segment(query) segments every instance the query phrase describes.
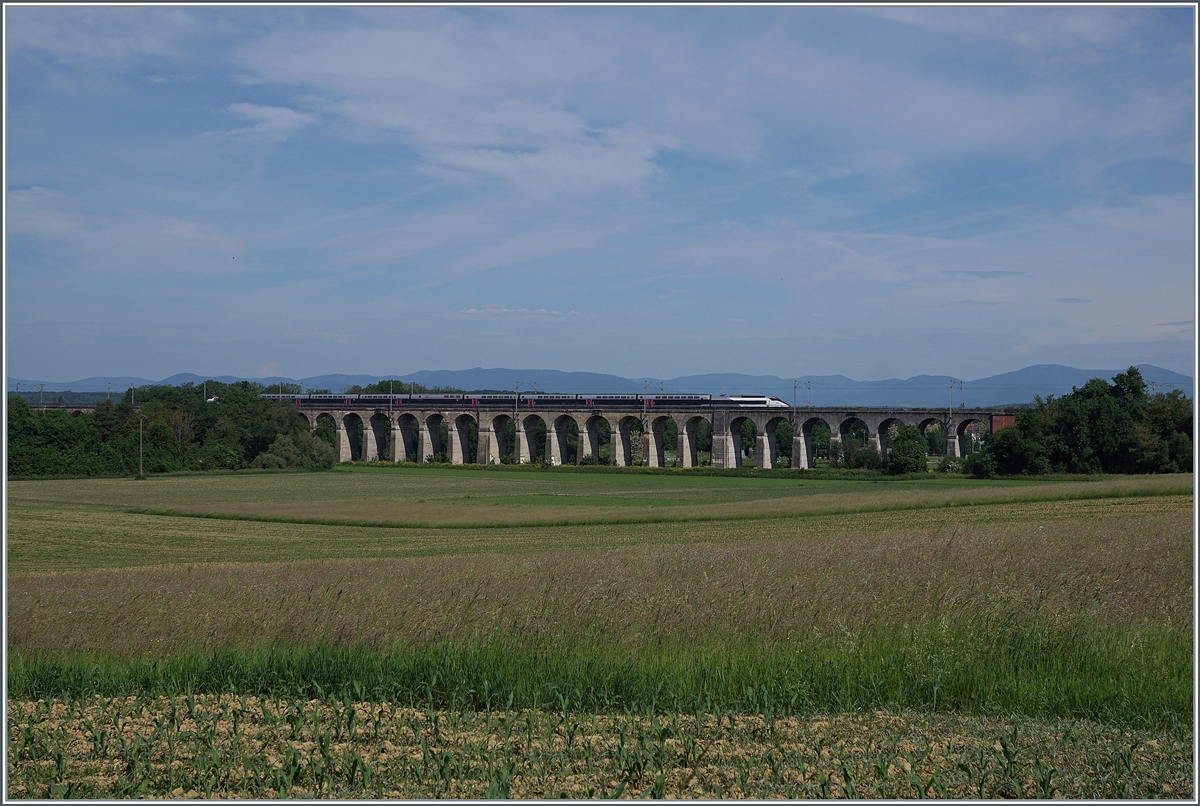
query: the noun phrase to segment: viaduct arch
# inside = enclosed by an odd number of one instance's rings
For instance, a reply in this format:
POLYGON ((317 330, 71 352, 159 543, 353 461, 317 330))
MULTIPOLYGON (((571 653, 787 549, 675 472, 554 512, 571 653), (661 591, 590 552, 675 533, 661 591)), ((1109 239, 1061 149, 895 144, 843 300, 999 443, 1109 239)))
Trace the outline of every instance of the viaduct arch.
POLYGON ((558 465, 600 455, 602 421, 611 433, 609 464, 626 467, 633 459, 633 423, 644 422, 641 450, 645 466, 665 467, 664 434, 668 421, 674 421, 677 432, 676 467, 698 466, 697 437, 702 420, 712 426, 711 466, 721 468, 742 467, 741 434, 741 423, 749 419, 755 426, 754 467, 771 468, 778 464, 777 426, 784 421, 793 423, 792 464, 798 468, 814 468, 813 427, 821 421, 830 428, 831 452, 837 450, 855 420, 866 425, 868 444, 876 448, 886 463, 888 432, 892 425, 912 425, 923 431, 935 423, 946 431, 948 455, 961 456, 970 423, 980 423, 989 434, 1012 423, 1011 411, 985 409, 789 408, 754 409, 710 406, 651 412, 640 407, 602 410, 561 404, 534 411, 492 408, 464 404, 461 408, 413 409, 301 408, 312 430, 322 418, 334 421, 336 461, 428 462, 444 450, 448 463, 498 464, 513 446, 506 445, 507 428, 516 414, 516 461, 526 463, 535 461, 558 465), (539 455, 535 437, 539 421, 545 426, 546 445, 539 455), (469 451, 469 430, 473 423, 479 430, 476 451, 469 451), (575 456, 569 456, 570 431, 577 431, 575 456), (441 445, 440 427, 447 424, 447 445, 441 445))

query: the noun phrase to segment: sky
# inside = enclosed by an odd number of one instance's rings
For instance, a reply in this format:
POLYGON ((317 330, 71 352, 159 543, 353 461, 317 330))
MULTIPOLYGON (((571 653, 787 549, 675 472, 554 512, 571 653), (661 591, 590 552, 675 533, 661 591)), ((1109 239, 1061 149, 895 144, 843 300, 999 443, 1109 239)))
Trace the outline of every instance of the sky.
POLYGON ((714 372, 778 375, 841 374, 861 381, 941 373, 969 380, 1048 362, 1099 370, 1148 363, 1192 375, 1195 350, 1195 26, 1192 7, 817 8, 26 7, 5 5, 5 316, 7 376, 59 381, 95 376, 391 374, 477 367, 543 368, 665 378, 714 372))

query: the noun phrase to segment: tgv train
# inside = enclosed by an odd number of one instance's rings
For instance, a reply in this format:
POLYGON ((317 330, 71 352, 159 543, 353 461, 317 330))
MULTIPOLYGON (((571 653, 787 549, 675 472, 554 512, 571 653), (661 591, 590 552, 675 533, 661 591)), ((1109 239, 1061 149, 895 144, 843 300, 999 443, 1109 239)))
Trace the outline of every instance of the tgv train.
POLYGON ((404 395, 369 394, 315 394, 301 395, 261 394, 262 398, 280 402, 287 402, 303 408, 395 408, 424 409, 444 407, 544 408, 563 407, 610 408, 688 408, 705 407, 762 409, 787 408, 788 404, 777 398, 763 396, 678 394, 638 395, 622 394, 572 395, 525 393, 501 394, 481 393, 449 394, 428 393, 404 395))

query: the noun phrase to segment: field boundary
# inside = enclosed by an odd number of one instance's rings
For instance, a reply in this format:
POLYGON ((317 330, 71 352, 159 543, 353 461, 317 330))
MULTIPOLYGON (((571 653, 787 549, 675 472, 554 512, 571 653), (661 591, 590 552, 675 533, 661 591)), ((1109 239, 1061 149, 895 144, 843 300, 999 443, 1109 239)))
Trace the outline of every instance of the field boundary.
MULTIPOLYGON (((329 468, 248 468, 201 470, 180 470, 146 474, 141 480, 195 477, 299 474, 348 473, 386 474, 431 471, 536 474, 544 473, 593 475, 642 475, 769 479, 786 480, 898 482, 930 479, 982 481, 966 474, 918 472, 894 475, 875 469, 833 467, 799 468, 777 467, 766 469, 750 465, 734 468, 693 467, 689 468, 603 465, 550 465, 542 463, 498 464, 431 462, 393 462, 377 460, 372 462, 353 461, 341 462, 329 468)), ((1083 482, 1129 478, 1127 474, 1088 473, 1084 474, 1052 473, 1035 476, 1017 475, 999 475, 986 481, 1083 482)), ((113 479, 139 480, 135 473, 120 474, 50 474, 40 475, 8 474, 7 481, 88 480, 113 479)))
POLYGON ((1030 493, 1025 494, 976 500, 972 499, 931 502, 896 503, 827 508, 795 513, 704 514, 668 516, 623 516, 555 519, 551 520, 474 522, 404 522, 384 520, 315 518, 209 512, 194 512, 172 509, 128 507, 121 510, 128 514, 220 520, 372 528, 439 530, 532 528, 545 527, 736 521, 759 521, 873 513, 889 511, 912 511, 1061 501, 1192 496, 1193 490, 1149 489, 1056 491, 1049 494, 1030 493))

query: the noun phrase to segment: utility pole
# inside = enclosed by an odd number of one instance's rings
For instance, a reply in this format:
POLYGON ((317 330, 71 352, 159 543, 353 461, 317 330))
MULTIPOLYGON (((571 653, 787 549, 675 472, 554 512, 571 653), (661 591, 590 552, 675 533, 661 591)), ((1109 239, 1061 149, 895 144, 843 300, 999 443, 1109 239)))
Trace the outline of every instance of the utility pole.
POLYGON ((44 382, 39 385, 39 405, 44 408, 44 382))
POLYGON ((963 383, 959 380, 960 402, 960 409, 965 409, 965 403, 963 397, 963 383))
POLYGON ((793 402, 791 414, 791 423, 794 432, 796 417, 796 402, 798 383, 798 379, 793 379, 793 402))
POLYGON ((643 465, 647 464, 646 449, 648 447, 646 418, 647 412, 647 399, 648 381, 644 379, 643 384, 642 409, 641 425, 642 427, 642 444, 641 448, 642 460, 643 465))
MULTIPOLYGON (((658 448, 661 452, 663 459, 663 467, 666 463, 665 452, 665 446, 660 442, 658 448)), ((665 398, 665 382, 659 382, 660 392, 665 398)), ((677 441, 676 452, 676 465, 679 461, 678 456, 678 443, 677 441)), ((664 425, 664 441, 665 439, 665 423, 664 425)), ((645 455, 646 451, 644 448, 643 452, 645 455)), ((649 433, 644 431, 645 435, 649 433)))
POLYGON ((143 427, 145 416, 139 414, 139 470, 138 479, 144 479, 143 460, 143 427))
POLYGON ((107 385, 106 399, 111 403, 111 382, 108 382, 107 385))

